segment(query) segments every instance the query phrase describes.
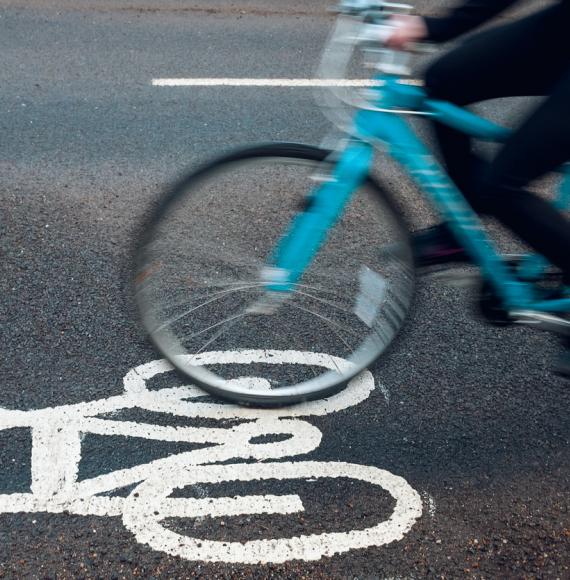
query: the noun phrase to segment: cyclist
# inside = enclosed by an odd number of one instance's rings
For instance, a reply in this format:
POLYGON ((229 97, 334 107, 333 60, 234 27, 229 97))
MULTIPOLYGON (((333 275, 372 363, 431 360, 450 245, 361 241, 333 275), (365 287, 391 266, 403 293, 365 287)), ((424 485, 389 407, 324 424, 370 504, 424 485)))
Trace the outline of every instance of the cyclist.
MULTIPOLYGON (((570 286, 570 221, 550 203, 525 188, 530 182, 570 160, 570 42, 565 41, 570 23, 570 0, 561 0, 555 4, 514 21, 478 33, 439 59, 428 68, 425 77, 426 90, 431 97, 449 101, 462 106, 489 99, 514 96, 540 96, 545 97, 518 126, 492 161, 485 162, 473 153, 470 140, 465 134, 435 122, 436 135, 447 171, 477 212, 495 217, 523 240, 562 270, 566 287, 570 286)), ((408 44, 423 40, 442 42, 453 39, 485 22, 517 2, 517 0, 467 0, 440 18, 412 15, 392 17, 394 30, 387 44, 395 49, 404 49, 408 44)), ((444 223, 416 233, 414 243, 418 265, 422 266, 469 259, 444 223)), ((560 373, 570 376, 570 350, 566 351, 556 368, 560 373)))

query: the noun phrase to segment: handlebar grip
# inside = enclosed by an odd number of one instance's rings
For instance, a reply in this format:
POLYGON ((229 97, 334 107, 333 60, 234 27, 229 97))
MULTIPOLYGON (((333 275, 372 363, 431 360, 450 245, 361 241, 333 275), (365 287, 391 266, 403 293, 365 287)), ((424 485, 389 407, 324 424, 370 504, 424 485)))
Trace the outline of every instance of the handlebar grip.
MULTIPOLYGON (((396 27, 383 23, 385 24, 366 24, 362 26, 357 41, 362 44, 386 44, 391 35, 396 27)), ((408 52, 423 53, 429 54, 437 51, 437 47, 432 43, 424 41, 411 44, 409 50, 405 50, 408 52)))
POLYGON ((338 7, 335 10, 341 13, 355 15, 367 12, 380 12, 388 14, 408 14, 413 10, 413 6, 406 4, 387 2, 380 0, 341 0, 338 7))

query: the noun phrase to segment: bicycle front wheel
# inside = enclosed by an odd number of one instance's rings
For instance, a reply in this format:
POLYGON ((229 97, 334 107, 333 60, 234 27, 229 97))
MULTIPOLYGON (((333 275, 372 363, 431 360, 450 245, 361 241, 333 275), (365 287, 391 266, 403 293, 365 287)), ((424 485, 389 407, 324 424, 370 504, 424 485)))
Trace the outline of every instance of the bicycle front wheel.
POLYGON ((254 307, 268 295, 264 275, 275 248, 321 178, 325 179, 330 168, 329 151, 303 145, 275 144, 244 150, 221 158, 182 179, 164 197, 146 225, 137 252, 136 297, 144 325, 155 345, 174 366, 211 394, 243 403, 272 406, 288 404, 331 395, 374 361, 390 344, 403 322, 413 296, 414 276, 412 255, 405 226, 390 200, 370 178, 352 197, 343 214, 300 279, 282 301, 267 310, 254 307))

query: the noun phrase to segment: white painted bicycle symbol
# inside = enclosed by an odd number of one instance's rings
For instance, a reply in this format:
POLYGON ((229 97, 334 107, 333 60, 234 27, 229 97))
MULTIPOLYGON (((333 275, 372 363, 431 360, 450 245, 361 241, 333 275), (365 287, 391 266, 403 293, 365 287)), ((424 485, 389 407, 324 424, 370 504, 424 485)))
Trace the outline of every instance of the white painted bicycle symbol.
MULTIPOLYGON (((331 398, 282 409, 262 410, 210 402, 198 388, 189 386, 151 390, 147 381, 158 375, 172 371, 172 367, 162 359, 136 367, 124 376, 124 394, 107 399, 30 411, 0 409, 0 430, 22 427, 30 429, 32 434, 32 478, 31 493, 0 494, 0 513, 41 512, 104 516, 119 516, 138 541, 158 550, 190 560, 242 563, 279 563, 294 559, 313 560, 356 549, 382 545, 401 539, 421 516, 422 504, 419 494, 402 478, 375 467, 339 462, 299 461, 269 461, 308 453, 320 446, 322 431, 298 417, 325 415, 358 404, 369 396, 374 387, 373 376, 367 371, 355 378, 347 389, 331 398), (388 519, 366 529, 303 535, 287 538, 224 542, 191 537, 169 530, 163 522, 169 518, 222 517, 261 514, 291 514, 305 511, 300 495, 246 495, 230 497, 198 498, 172 497, 176 490, 192 485, 281 480, 315 480, 336 478, 362 481, 386 490, 396 502, 393 511, 388 519), (77 480, 82 451, 82 437, 86 434, 143 438, 150 440, 210 444, 204 447, 87 479, 77 480), (108 418, 107 414, 134 408, 192 418, 248 420, 228 428, 173 427, 108 418), (287 436, 285 440, 260 443, 253 440, 267 435, 287 436), (113 496, 111 492, 134 485, 128 497, 113 496), (254 463, 226 463, 233 460, 258 460, 254 463)), ((203 364, 244 364, 254 362, 270 364, 310 364, 333 367, 350 364, 345 360, 316 353, 288 351, 203 352, 203 364)), ((243 377, 243 381, 256 381, 256 377, 243 377)))

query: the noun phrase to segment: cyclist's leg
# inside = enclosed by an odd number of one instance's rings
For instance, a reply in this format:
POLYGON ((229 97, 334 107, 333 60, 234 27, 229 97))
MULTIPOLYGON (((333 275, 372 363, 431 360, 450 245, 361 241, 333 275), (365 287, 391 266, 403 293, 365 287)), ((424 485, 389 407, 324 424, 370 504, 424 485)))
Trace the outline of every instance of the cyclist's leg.
MULTIPOLYGON (((500 97, 523 95, 546 95, 560 75, 570 56, 570 47, 560 47, 560 33, 564 38, 567 15, 560 6, 554 6, 523 19, 479 33, 438 60, 426 72, 426 89, 431 96, 463 105, 500 97)), ((477 210, 484 212, 486 208, 469 188, 473 173, 479 173, 483 163, 472 154, 470 139, 462 133, 441 124, 435 123, 438 141, 450 176, 463 191, 477 210)))
POLYGON ((567 71, 553 89, 551 94, 526 120, 512 135, 484 174, 480 184, 481 199, 490 212, 520 237, 562 270, 570 284, 570 222, 552 204, 522 188, 537 177, 555 169, 570 159, 570 65, 567 65, 567 71))
MULTIPOLYGON (((475 36, 437 61, 426 73, 426 87, 431 96, 447 100, 463 105, 488 99, 508 96, 549 94, 570 60, 570 46, 558 47, 569 13, 556 6, 510 24, 489 30, 475 36)), ((438 139, 449 174, 465 194, 475 209, 483 213, 494 213, 494 205, 487 189, 481 197, 482 188, 473 186, 475 176, 485 172, 490 180, 494 179, 482 161, 472 154, 470 138, 446 126, 435 123, 438 139)), ((419 266, 464 258, 449 232, 440 226, 417 237, 416 254, 419 266)), ((561 217, 542 201, 534 197, 526 203, 527 208, 538 205, 540 215, 558 232, 557 239, 561 240, 561 217)), ((516 226, 517 234, 529 228, 523 216, 521 227, 519 215, 516 226)), ((544 172, 551 168, 542 165, 538 154, 535 161, 544 172)), ((539 228, 536 237, 544 235, 544 228, 539 228)), ((542 152, 555 162, 555 158, 543 149, 542 152)), ((529 178, 524 178, 517 183, 527 183, 529 178)), ((530 194, 526 193, 522 195, 527 201, 530 194)), ((516 145, 510 150, 516 154, 516 145)))

